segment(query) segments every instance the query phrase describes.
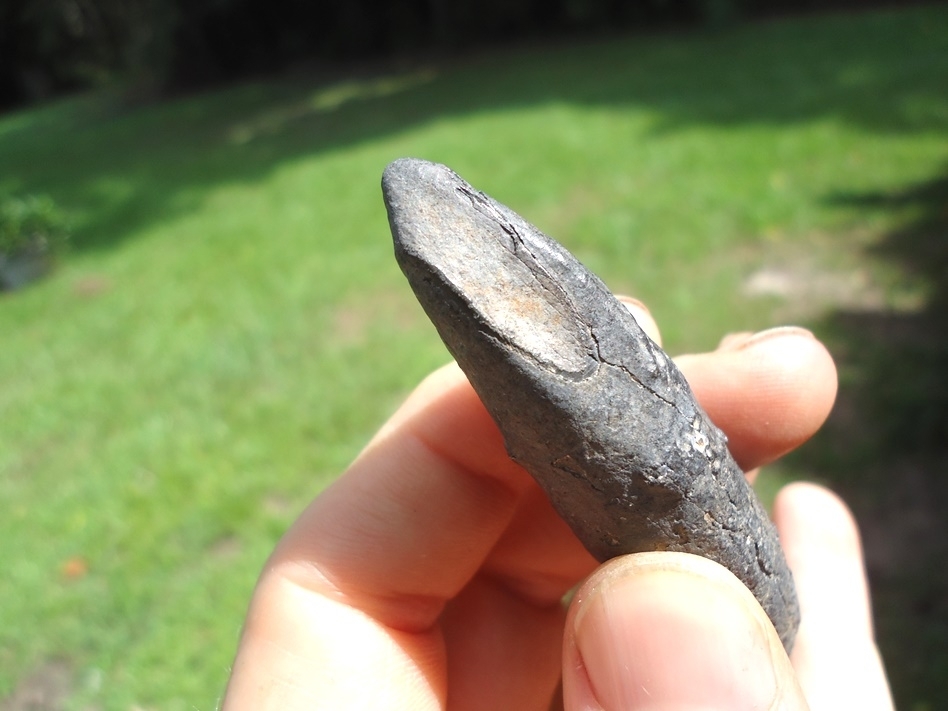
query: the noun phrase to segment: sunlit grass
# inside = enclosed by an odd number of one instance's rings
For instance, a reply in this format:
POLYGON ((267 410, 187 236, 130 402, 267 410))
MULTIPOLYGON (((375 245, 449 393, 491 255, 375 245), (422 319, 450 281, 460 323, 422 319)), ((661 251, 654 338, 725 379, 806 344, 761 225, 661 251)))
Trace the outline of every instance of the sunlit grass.
POLYGON ((846 299, 896 300, 899 285, 861 250, 905 216, 863 210, 833 198, 896 188, 938 175, 948 161, 947 12, 933 9, 788 21, 711 34, 641 37, 489 54, 469 61, 317 86, 299 80, 250 85, 125 112, 86 97, 0 118, 0 188, 51 194, 74 219, 73 248, 53 278, 0 301, 0 496, 7 506, 0 520, 0 699, 29 671, 52 659, 65 659, 73 671, 75 707, 211 709, 224 682, 251 587, 269 549, 302 506, 342 469, 415 382, 448 357, 395 267, 377 182, 387 161, 406 154, 442 161, 567 244, 616 289, 639 296, 653 306, 671 352, 712 348, 724 332, 813 319, 846 299), (789 273, 791 286, 748 296, 747 279, 767 268, 789 273), (826 288, 858 269, 868 283, 840 294, 826 288))

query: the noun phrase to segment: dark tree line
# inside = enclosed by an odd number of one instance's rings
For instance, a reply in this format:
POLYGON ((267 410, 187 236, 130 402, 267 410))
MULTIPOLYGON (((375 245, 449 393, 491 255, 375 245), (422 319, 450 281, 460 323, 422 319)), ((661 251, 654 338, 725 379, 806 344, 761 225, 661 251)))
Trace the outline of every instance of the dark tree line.
MULTIPOLYGON (((303 61, 370 59, 434 49, 445 51, 518 38, 604 29, 722 23, 757 13, 809 9, 827 5, 813 0, 0 0, 0 107, 7 107, 74 89, 109 84, 122 88, 132 98, 147 98, 174 89, 191 87, 263 72, 275 71, 303 61)), ((836 0, 835 6, 867 4, 866 0, 836 0)))

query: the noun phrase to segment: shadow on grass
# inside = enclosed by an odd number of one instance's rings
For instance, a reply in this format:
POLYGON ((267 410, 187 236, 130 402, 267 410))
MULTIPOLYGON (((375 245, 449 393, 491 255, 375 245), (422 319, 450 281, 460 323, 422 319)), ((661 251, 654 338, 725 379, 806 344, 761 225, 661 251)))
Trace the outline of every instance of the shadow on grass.
POLYGON ((0 186, 24 192, 45 191, 80 215, 73 244, 79 250, 107 248, 157 223, 193 208, 211 188, 222 183, 251 182, 289 160, 389 136, 440 118, 555 103, 646 108, 658 117, 658 130, 675 130, 694 125, 745 126, 839 119, 878 134, 945 130, 943 84, 948 68, 943 38, 948 32, 948 12, 937 6, 907 12, 836 15, 754 25, 718 33, 634 37, 489 53, 441 71, 407 73, 317 85, 283 81, 174 101, 158 107, 109 114, 97 101, 73 101, 0 122, 0 186))
POLYGON ((948 171, 937 179, 893 193, 839 196, 833 200, 865 209, 895 211, 904 221, 873 249, 874 256, 896 262, 910 279, 923 281, 929 294, 922 308, 909 312, 836 312, 816 327, 837 358, 841 376, 841 392, 831 420, 812 444, 793 457, 797 465, 834 485, 853 507, 862 528, 872 589, 879 640, 892 680, 899 708, 910 711, 943 708, 948 701, 948 510, 948 171))

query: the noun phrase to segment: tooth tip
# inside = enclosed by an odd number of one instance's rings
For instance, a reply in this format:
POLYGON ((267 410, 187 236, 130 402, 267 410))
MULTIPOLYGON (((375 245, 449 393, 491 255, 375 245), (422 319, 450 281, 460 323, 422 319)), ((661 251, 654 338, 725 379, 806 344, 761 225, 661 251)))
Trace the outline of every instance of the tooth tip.
POLYGON ((395 160, 388 164, 383 173, 382 182, 383 193, 388 197, 434 184, 447 177, 455 175, 446 166, 421 159, 409 157, 404 157, 395 160))

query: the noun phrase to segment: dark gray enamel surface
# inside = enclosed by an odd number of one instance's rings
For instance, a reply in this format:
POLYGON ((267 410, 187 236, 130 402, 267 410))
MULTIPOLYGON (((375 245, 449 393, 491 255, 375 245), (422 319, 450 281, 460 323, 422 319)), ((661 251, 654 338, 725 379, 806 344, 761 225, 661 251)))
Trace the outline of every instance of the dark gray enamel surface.
POLYGON ((728 451, 725 438, 697 404, 683 375, 603 283, 561 246, 507 208, 471 187, 447 167, 414 159, 401 159, 387 166, 382 184, 398 261, 418 299, 501 430, 510 456, 531 473, 589 551, 600 560, 632 552, 667 550, 700 554, 729 568, 757 597, 789 651, 800 620, 794 584, 770 519, 728 451))

